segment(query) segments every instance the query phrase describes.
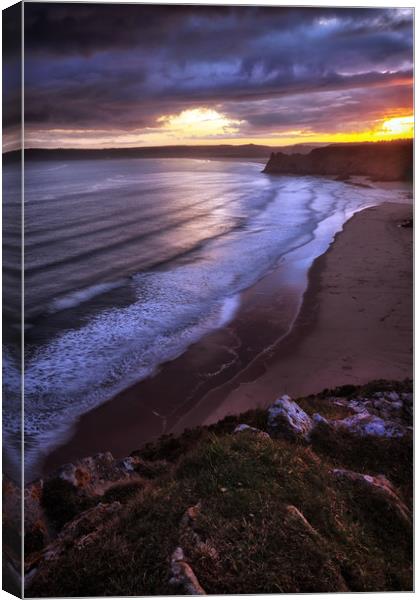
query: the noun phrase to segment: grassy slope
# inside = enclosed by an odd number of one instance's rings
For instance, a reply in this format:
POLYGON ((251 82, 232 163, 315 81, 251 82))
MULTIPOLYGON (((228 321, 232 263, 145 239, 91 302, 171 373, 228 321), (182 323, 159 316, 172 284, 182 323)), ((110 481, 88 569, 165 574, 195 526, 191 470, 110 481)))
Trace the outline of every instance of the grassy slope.
MULTIPOLYGON (((396 486, 407 504, 411 503, 412 449, 411 440, 354 440, 348 436, 333 439, 319 438, 309 447, 281 440, 261 438, 249 433, 231 435, 235 424, 243 422, 265 429, 266 412, 253 411, 235 418, 231 417, 210 428, 198 428, 177 438, 167 437, 137 453, 150 461, 167 460, 170 466, 156 477, 144 479, 144 483, 114 488, 103 501, 119 499, 124 504, 117 519, 101 533, 96 543, 80 548, 72 547, 37 578, 28 592, 30 596, 172 595, 176 590, 169 584, 169 559, 174 549, 180 544, 201 585, 210 594, 234 593, 307 592, 337 591, 345 586, 352 591, 412 589, 412 549, 411 532, 383 502, 356 492, 353 486, 336 480, 330 470, 338 466, 372 474, 384 473, 396 486), (205 544, 198 546, 192 534, 180 528, 181 519, 187 508, 200 502, 201 506, 194 528, 205 544), (287 518, 286 506, 291 504, 300 510, 318 534, 312 535, 287 518)), ((303 399, 299 402, 305 410, 335 417, 320 396, 303 399)), ((55 495, 55 508, 61 499, 55 495)), ((372 386, 365 394, 375 390, 372 386)))

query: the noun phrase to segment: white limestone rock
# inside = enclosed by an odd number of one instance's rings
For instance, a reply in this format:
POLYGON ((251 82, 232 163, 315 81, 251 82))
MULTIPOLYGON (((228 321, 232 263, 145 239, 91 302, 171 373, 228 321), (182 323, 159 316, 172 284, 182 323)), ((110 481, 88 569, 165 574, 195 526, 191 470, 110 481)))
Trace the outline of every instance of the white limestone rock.
POLYGON ((284 437, 290 439, 299 439, 308 441, 310 433, 312 429, 312 420, 288 395, 284 395, 276 400, 274 404, 268 409, 268 429, 270 434, 274 437, 284 437))
POLYGON ((246 424, 239 424, 235 429, 233 433, 235 434, 244 433, 251 433, 262 439, 270 439, 270 435, 268 433, 261 430, 257 428, 252 427, 246 424))
POLYGON ((403 437, 407 430, 402 426, 394 421, 389 420, 385 420, 375 415, 370 414, 366 412, 362 412, 347 418, 339 420, 331 421, 332 426, 336 429, 343 429, 355 435, 362 437, 368 437, 366 436, 393 438, 403 437))
POLYGON ((179 589, 186 595, 206 595, 206 593, 200 584, 192 568, 185 560, 183 549, 181 547, 177 547, 172 554, 170 567, 171 573, 171 577, 169 581, 170 584, 175 586, 179 589))

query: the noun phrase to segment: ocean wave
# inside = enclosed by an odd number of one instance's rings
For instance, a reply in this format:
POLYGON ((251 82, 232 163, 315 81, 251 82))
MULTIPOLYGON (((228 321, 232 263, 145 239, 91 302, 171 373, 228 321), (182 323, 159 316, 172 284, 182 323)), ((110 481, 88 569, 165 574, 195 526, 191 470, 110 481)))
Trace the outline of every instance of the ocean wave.
POLYGON ((123 286, 128 283, 126 279, 119 280, 106 283, 95 284, 79 290, 74 291, 60 297, 54 299, 49 305, 47 309, 48 314, 54 313, 81 305, 95 297, 104 293, 123 286))
MULTIPOLYGON (((24 456, 27 472, 33 474, 41 455, 64 442, 67 438, 76 418, 85 412, 104 402, 129 385, 153 375, 162 363, 176 358, 207 333, 228 323, 233 317, 239 305, 239 297, 229 297, 205 307, 200 305, 192 308, 183 292, 176 298, 172 289, 158 298, 153 297, 121 310, 111 310, 97 317, 84 328, 67 332, 41 349, 27 362, 25 377, 25 435, 29 452, 24 456), (175 303, 171 311, 167 310, 171 303, 175 303)), ((156 295, 150 290, 151 297, 156 295)))

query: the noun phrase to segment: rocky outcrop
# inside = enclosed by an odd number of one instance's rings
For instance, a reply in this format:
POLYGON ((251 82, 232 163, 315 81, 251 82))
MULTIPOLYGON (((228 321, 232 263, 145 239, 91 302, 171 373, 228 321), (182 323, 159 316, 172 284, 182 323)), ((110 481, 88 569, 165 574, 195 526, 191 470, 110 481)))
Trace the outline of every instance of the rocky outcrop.
POLYGON ((51 544, 47 545, 40 555, 39 561, 48 561, 57 560, 64 551, 68 548, 69 544, 75 548, 81 548, 90 544, 94 544, 103 529, 108 525, 108 521, 121 507, 121 503, 116 501, 109 504, 100 503, 92 508, 85 511, 68 523, 62 530, 51 544))
POLYGON ((395 437, 402 437, 406 432, 404 427, 391 420, 386 421, 380 417, 371 414, 367 412, 362 412, 350 417, 340 420, 331 421, 330 424, 333 428, 344 430, 354 435, 361 437, 369 436, 390 438, 395 437))
POLYGON ((321 538, 320 534, 316 531, 308 521, 304 515, 293 505, 287 505, 285 511, 285 519, 286 523, 290 524, 296 527, 307 535, 308 535, 319 541, 321 538))
POLYGON ((295 440, 299 439, 307 441, 313 425, 311 419, 289 396, 283 395, 268 409, 268 430, 273 437, 283 437, 295 440))
POLYGON ((170 584, 180 589, 180 592, 187 595, 206 595, 206 593, 200 584, 190 565, 186 562, 182 548, 177 547, 171 557, 171 575, 170 584))
POLYGON ((350 482, 355 488, 359 488, 363 493, 381 499, 405 526, 411 527, 412 521, 410 512, 407 506, 402 500, 397 491, 388 479, 382 475, 372 475, 359 473, 345 469, 333 469, 333 475, 338 479, 350 482))
POLYGON ((270 435, 266 432, 254 427, 252 427, 246 424, 239 424, 235 429, 233 433, 236 434, 244 433, 254 435, 262 439, 270 439, 270 435))
MULTIPOLYGON (((295 402, 287 395, 280 397, 268 410, 268 417, 267 426, 272 437, 283 438, 308 442, 312 437, 323 433, 346 432, 357 437, 398 438, 411 433, 412 405, 412 393, 376 392, 372 398, 356 397, 346 401, 334 398, 325 398, 325 405, 334 404, 347 409, 349 415, 341 419, 328 419, 317 413, 311 417, 295 402)), ((241 425, 236 428, 235 433, 249 429, 248 425, 241 425)))
POLYGON ((58 560, 67 552, 69 548, 80 550, 90 545, 97 543, 104 529, 110 526, 109 522, 116 514, 120 509, 122 505, 118 502, 114 502, 110 504, 104 504, 100 503, 96 506, 84 512, 67 524, 54 540, 47 545, 41 552, 31 554, 25 565, 25 588, 34 583, 34 581, 51 567, 50 563, 58 560))
POLYGON ((325 176, 336 175, 343 179, 353 175, 361 175, 368 176, 373 179, 390 181, 395 180, 407 180, 412 178, 413 172, 413 140, 399 140, 392 142, 381 142, 332 144, 328 146, 314 149, 308 155, 298 154, 287 155, 281 152, 272 154, 263 172, 273 174, 321 175, 325 176))
POLYGON ((359 413, 366 412, 379 417, 386 421, 391 420, 396 423, 410 428, 413 414, 413 397, 412 393, 392 391, 384 391, 382 392, 375 392, 372 397, 368 398, 364 397, 357 397, 349 401, 348 405, 354 412, 359 413))
POLYGON ((24 504, 25 508, 24 513, 25 544, 26 552, 31 552, 46 545, 51 540, 51 529, 45 516, 41 501, 43 493, 43 479, 30 483, 24 490, 24 504))
POLYGON ((311 435, 322 435, 322 432, 343 431, 358 437, 399 438, 412 433, 412 408, 413 398, 411 393, 391 391, 376 392, 372 397, 355 397, 349 400, 326 398, 324 402, 341 406, 350 412, 349 416, 341 419, 328 419, 316 413, 312 417, 313 425, 311 435))
POLYGON ((3 573, 3 588, 13 594, 19 597, 22 593, 22 563, 21 548, 22 544, 21 535, 22 503, 22 492, 16 482, 3 473, 2 490, 2 531, 3 573))
POLYGON ((118 498, 125 500, 144 486, 145 479, 152 478, 158 473, 162 473, 167 464, 162 460, 155 464, 135 456, 127 457, 121 460, 115 459, 110 452, 105 452, 64 465, 45 479, 41 479, 31 483, 25 489, 25 583, 26 587, 32 584, 36 579, 50 568, 50 561, 58 560, 69 547, 80 549, 95 543, 104 528, 109 527, 109 521, 120 509, 122 505, 118 498))
POLYGON ((179 530, 179 545, 172 554, 170 564, 170 569, 171 577, 169 583, 176 588, 181 593, 192 595, 205 595, 206 593, 200 584, 190 564, 186 561, 183 547, 189 547, 192 554, 197 555, 201 558, 204 556, 213 560, 217 560, 218 556, 217 550, 209 543, 203 539, 197 530, 197 519, 202 509, 201 502, 188 508, 185 512, 181 520, 179 530))
POLYGON ((179 531, 179 541, 181 546, 188 547, 194 555, 198 556, 200 559, 204 557, 209 558, 214 561, 218 559, 218 552, 209 540, 203 539, 202 534, 201 534, 197 525, 197 520, 202 509, 201 502, 188 508, 181 519, 179 531))
POLYGON ((116 460, 110 452, 104 452, 91 457, 84 458, 74 463, 67 464, 63 466, 56 472, 55 477, 69 483, 74 487, 90 495, 101 495, 111 486, 118 482, 126 481, 137 477, 136 467, 138 462, 131 457, 120 460, 116 460))

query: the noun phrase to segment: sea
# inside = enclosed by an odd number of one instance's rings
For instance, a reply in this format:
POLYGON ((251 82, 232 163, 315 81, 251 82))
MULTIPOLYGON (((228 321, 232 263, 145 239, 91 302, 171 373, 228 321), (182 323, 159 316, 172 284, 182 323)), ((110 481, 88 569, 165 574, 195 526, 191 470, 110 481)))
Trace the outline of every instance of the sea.
MULTIPOLYGON (((241 293, 274 269, 288 254, 299 249, 308 266, 324 252, 344 223, 358 210, 384 202, 411 202, 411 189, 403 184, 380 186, 360 180, 355 184, 319 177, 274 176, 262 173, 263 163, 246 161, 179 159, 130 159, 56 161, 28 161, 25 166, 24 207, 24 332, 24 399, 25 463, 29 473, 50 452, 68 439, 78 418, 137 381, 154 376, 160 365, 179 356, 207 333, 230 324, 241 304, 241 293)), ((6 398, 3 415, 3 427, 8 463, 19 467, 21 409, 20 402, 20 355, 16 336, 19 326, 17 292, 20 288, 20 195, 15 187, 20 167, 6 164, 3 173, 3 217, 4 309, 8 319, 3 348, 3 387, 6 398)))

